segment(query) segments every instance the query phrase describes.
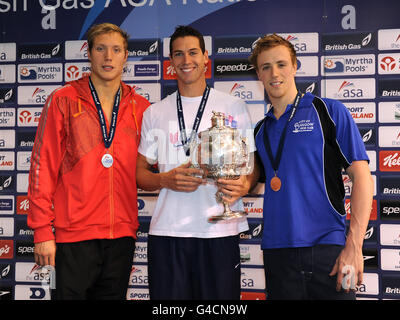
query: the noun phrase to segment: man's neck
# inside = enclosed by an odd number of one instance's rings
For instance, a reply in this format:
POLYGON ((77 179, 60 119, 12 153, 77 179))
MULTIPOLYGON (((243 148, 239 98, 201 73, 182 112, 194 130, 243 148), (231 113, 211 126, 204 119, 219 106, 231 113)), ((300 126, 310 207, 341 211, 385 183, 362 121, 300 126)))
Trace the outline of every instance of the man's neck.
POLYGON ((180 83, 178 80, 178 87, 180 95, 186 97, 195 97, 202 96, 206 87, 206 83, 205 81, 201 83, 186 84, 180 83))
POLYGON ((270 99, 273 109, 274 116, 278 119, 282 116, 286 109, 287 105, 292 104, 293 104, 295 99, 297 95, 297 90, 291 93, 291 94, 281 98, 275 99, 270 99))
POLYGON ((91 76, 91 80, 99 97, 100 100, 112 100, 114 99, 119 87, 120 87, 120 80, 108 81, 100 81, 96 78, 91 76))

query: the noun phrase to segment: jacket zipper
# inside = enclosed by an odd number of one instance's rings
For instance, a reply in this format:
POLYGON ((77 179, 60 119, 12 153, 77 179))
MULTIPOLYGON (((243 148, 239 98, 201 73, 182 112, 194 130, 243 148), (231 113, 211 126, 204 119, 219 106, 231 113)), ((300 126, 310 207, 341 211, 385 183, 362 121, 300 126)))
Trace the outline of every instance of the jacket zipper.
MULTIPOLYGON (((113 239, 114 237, 114 218, 115 220, 114 213, 114 199, 113 195, 114 191, 113 186, 113 168, 115 164, 114 162, 113 165, 109 168, 110 172, 109 174, 110 180, 110 238, 113 239)), ((114 157, 113 152, 113 147, 111 144, 110 148, 110 152, 113 157, 114 157)))

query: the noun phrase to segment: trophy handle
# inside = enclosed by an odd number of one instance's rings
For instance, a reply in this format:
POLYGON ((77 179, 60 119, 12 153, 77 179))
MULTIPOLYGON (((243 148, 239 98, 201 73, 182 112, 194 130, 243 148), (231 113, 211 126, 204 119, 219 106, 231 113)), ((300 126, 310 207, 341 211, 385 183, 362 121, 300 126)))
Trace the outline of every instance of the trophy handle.
POLYGON ((242 145, 243 157, 245 160, 245 164, 242 170, 242 174, 245 175, 247 175, 251 173, 252 172, 252 168, 250 164, 251 160, 250 158, 251 158, 249 150, 249 146, 247 138, 241 138, 242 145))
POLYGON ((191 163, 191 168, 200 168, 200 166, 197 157, 198 153, 198 149, 200 145, 200 142, 194 141, 193 140, 190 144, 190 153, 189 160, 191 163), (197 161, 194 161, 195 160, 197 161))

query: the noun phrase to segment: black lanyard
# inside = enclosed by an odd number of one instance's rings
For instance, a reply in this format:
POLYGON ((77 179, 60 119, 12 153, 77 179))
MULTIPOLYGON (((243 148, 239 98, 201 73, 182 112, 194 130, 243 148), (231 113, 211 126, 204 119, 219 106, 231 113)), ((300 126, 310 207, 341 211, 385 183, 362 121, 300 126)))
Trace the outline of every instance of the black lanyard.
POLYGON ((120 86, 114 99, 114 103, 110 125, 110 131, 107 135, 107 128, 105 119, 101 104, 96 91, 89 76, 89 85, 94 102, 98 112, 100 125, 102 131, 103 139, 106 148, 108 149, 111 144, 115 134, 116 125, 117 121, 117 117, 119 109, 120 99, 120 94, 121 88, 120 86))
POLYGON ((280 138, 276 157, 274 159, 272 152, 270 142, 268 137, 266 125, 266 120, 264 123, 264 132, 263 130, 264 138, 264 145, 271 163, 275 173, 278 169, 281 159, 283 148, 289 122, 291 121, 295 114, 297 110, 300 101, 301 95, 299 91, 296 96, 295 101, 293 105, 292 111, 290 116, 286 123, 280 138))
POLYGON ((194 141, 196 135, 203 115, 204 111, 210 92, 210 88, 207 84, 202 97, 193 126, 189 141, 188 141, 186 133, 185 123, 184 119, 182 102, 181 97, 178 89, 177 94, 177 112, 179 127, 181 135, 181 141, 186 155, 189 156, 190 152, 190 147, 189 142, 194 141))

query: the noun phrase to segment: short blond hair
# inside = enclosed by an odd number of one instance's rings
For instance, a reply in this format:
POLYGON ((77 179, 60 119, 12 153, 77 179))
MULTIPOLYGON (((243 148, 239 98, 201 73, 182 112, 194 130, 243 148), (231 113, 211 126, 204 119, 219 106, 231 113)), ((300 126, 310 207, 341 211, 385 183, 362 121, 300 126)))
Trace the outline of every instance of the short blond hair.
POLYGON ((100 24, 94 25, 88 30, 87 34, 87 38, 89 50, 90 52, 92 48, 94 43, 94 39, 99 35, 115 32, 119 33, 122 37, 124 42, 124 49, 127 50, 128 48, 128 42, 129 36, 127 32, 126 32, 116 25, 111 23, 104 23, 100 24))
POLYGON ((296 52, 292 43, 280 36, 274 33, 274 34, 265 35, 257 41, 255 46, 249 58, 250 63, 254 66, 256 70, 258 69, 257 62, 258 56, 264 51, 273 48, 277 46, 282 45, 288 48, 290 53, 291 59, 294 66, 297 62, 296 52))

